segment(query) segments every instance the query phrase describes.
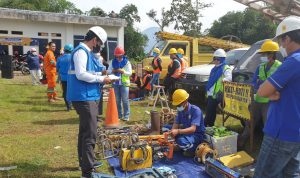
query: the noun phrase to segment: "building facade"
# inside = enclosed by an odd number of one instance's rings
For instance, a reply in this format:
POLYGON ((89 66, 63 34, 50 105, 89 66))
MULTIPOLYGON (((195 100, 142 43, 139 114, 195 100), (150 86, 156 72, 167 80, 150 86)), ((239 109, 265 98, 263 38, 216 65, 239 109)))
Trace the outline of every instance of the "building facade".
POLYGON ((22 10, 16 9, 0 8, 0 50, 3 50, 12 56, 17 50, 19 54, 25 54, 31 47, 36 47, 40 54, 44 54, 46 50, 46 46, 48 42, 52 41, 56 43, 57 49, 56 54, 66 44, 70 43, 76 46, 82 41, 89 28, 96 25, 102 27, 107 31, 108 39, 102 52, 105 59, 113 59, 113 50, 117 45, 124 46, 124 28, 126 25, 125 19, 100 17, 54 13, 34 11, 22 10), (22 44, 17 45, 14 43, 8 43, 2 42, 6 39, 13 41, 23 38, 26 38, 31 40, 30 44, 22 44))

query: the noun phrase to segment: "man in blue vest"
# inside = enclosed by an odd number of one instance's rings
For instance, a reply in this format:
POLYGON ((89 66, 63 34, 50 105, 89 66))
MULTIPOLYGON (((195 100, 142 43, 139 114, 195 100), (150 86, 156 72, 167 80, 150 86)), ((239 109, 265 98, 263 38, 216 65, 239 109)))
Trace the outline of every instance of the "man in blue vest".
POLYGON ((266 97, 270 99, 269 109, 266 123, 264 129, 264 138, 260 150, 256 165, 254 177, 257 178, 269 178, 273 177, 292 178, 300 178, 300 96, 300 17, 296 16, 289 16, 282 21, 277 27, 275 40, 279 42, 280 46, 280 50, 284 57, 286 57, 282 64, 260 87, 257 92, 257 95, 261 97, 266 97))
POLYGON ((68 102, 66 96, 67 90, 67 79, 69 67, 71 59, 71 53, 73 49, 73 45, 71 44, 66 44, 64 47, 64 54, 57 59, 57 62, 56 67, 59 74, 59 75, 61 82, 63 92, 63 96, 67 109, 67 111, 70 111, 71 107, 71 103, 69 100, 68 102))
POLYGON ((107 39, 107 35, 106 31, 102 28, 98 26, 95 26, 90 28, 86 35, 83 43, 81 43, 73 50, 71 60, 69 71, 68 73, 67 98, 68 101, 72 101, 72 104, 79 116, 80 120, 78 139, 78 150, 79 164, 81 168, 82 173, 82 177, 90 178, 94 169, 95 160, 94 155, 94 149, 96 141, 97 125, 97 120, 98 104, 101 94, 99 88, 99 83, 109 83, 112 81, 107 77, 101 76, 101 72, 96 72, 96 66, 98 63, 93 56, 92 52, 93 48, 100 48, 100 46, 104 44, 107 39))
POLYGON ((130 62, 125 55, 125 50, 121 47, 116 47, 114 51, 115 59, 112 60, 111 65, 109 65, 108 74, 113 74, 121 78, 121 79, 113 83, 113 87, 115 92, 116 99, 119 119, 121 119, 125 121, 129 121, 130 110, 129 97, 130 76, 132 75, 132 67, 130 62), (123 104, 123 108, 122 110, 122 106, 123 104), (121 112, 124 111, 124 113, 121 112))
POLYGON ((216 66, 211 70, 210 75, 208 82, 206 86, 207 96, 208 97, 207 102, 206 112, 204 122, 205 120, 205 126, 214 126, 214 124, 216 117, 217 108, 218 104, 222 101, 223 97, 223 81, 231 81, 232 79, 232 71, 229 66, 225 64, 226 52, 222 49, 218 49, 214 52, 213 57, 213 62, 216 66))

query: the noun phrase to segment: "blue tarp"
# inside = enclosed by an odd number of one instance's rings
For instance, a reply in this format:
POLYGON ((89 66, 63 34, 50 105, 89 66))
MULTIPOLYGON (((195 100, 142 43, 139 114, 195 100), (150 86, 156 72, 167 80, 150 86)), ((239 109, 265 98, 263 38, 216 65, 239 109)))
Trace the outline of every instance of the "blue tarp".
MULTIPOLYGON (((153 166, 155 168, 166 166, 176 170, 176 174, 178 178, 189 178, 193 177, 202 178, 209 178, 205 171, 205 166, 202 164, 196 163, 193 159, 193 158, 186 157, 180 152, 176 152, 174 153, 174 157, 172 160, 162 159, 158 161, 154 161, 153 166)), ((127 177, 135 173, 141 172, 140 170, 128 172, 125 172, 121 170, 119 162, 119 158, 114 157, 114 158, 107 159, 111 167, 113 167, 115 175, 119 177, 127 177)))

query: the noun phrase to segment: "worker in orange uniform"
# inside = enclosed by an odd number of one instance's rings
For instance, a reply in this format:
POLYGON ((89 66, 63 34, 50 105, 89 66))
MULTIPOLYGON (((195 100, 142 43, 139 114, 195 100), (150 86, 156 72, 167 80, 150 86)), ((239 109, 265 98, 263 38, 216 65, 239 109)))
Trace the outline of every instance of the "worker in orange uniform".
POLYGON ((175 48, 171 48, 169 51, 170 59, 172 60, 168 67, 168 72, 166 77, 164 80, 164 84, 165 88, 169 95, 170 98, 172 96, 175 85, 176 80, 178 80, 181 76, 181 61, 177 56, 177 51, 175 48))
POLYGON ((51 103, 57 101, 55 100, 60 100, 57 98, 57 94, 55 89, 56 85, 56 59, 54 55, 54 51, 56 50, 56 46, 54 42, 49 42, 48 45, 49 47, 45 55, 44 60, 44 67, 46 75, 48 87, 47 89, 48 101, 49 102, 51 103))
POLYGON ((161 64, 162 62, 160 58, 159 59, 160 50, 158 48, 154 48, 153 51, 153 55, 154 57, 152 61, 152 65, 151 63, 153 70, 153 77, 150 83, 151 84, 151 88, 153 91, 153 86, 155 85, 159 85, 159 80, 162 69, 162 65, 161 64))
POLYGON ((143 81, 143 85, 141 87, 142 92, 144 95, 145 96, 149 95, 151 91, 151 83, 150 83, 152 78, 151 74, 152 72, 152 68, 148 67, 150 66, 146 66, 143 68, 144 72, 143 81))
POLYGON ((185 57, 184 56, 184 50, 182 48, 178 48, 177 51, 177 55, 179 59, 180 57, 182 64, 181 62, 182 67, 181 65, 181 71, 182 71, 187 68, 189 67, 189 63, 187 58, 185 57))
POLYGON ((132 75, 130 77, 130 83, 135 85, 137 86, 131 86, 129 90, 129 98, 131 99, 140 97, 140 93, 141 81, 140 77, 138 77, 135 71, 136 70, 132 70, 132 75))

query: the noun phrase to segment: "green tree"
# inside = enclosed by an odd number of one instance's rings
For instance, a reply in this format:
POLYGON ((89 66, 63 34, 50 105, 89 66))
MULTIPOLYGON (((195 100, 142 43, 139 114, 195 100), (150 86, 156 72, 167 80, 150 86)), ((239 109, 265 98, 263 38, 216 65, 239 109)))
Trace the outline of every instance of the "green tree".
POLYGON ((201 11, 202 10, 213 5, 209 3, 204 3, 199 0, 191 1, 193 0, 172 0, 171 6, 169 10, 166 10, 162 9, 162 18, 159 20, 157 17, 157 12, 153 9, 148 12, 147 15, 160 26, 161 30, 165 27, 169 26, 169 24, 174 23, 174 29, 183 31, 185 35, 198 36, 200 35, 200 32, 202 24, 203 23, 199 22, 199 16, 200 18, 202 16, 201 11))
POLYGON ((131 26, 129 26, 125 28, 124 37, 124 43, 126 54, 130 59, 134 59, 139 61, 143 59, 145 57, 144 48, 146 44, 148 39, 147 36, 145 36, 143 35, 131 26))
POLYGON ((138 10, 136 6, 132 4, 127 4, 127 5, 123 7, 120 11, 118 15, 119 18, 122 18, 126 20, 128 24, 128 26, 133 26, 134 22, 140 22, 141 19, 139 15, 138 14, 138 10))
POLYGON ((153 9, 152 9, 147 13, 145 14, 151 19, 155 22, 157 23, 160 28, 161 31, 164 31, 164 28, 169 26, 170 22, 171 22, 170 19, 170 11, 166 11, 165 8, 162 8, 161 13, 162 18, 160 19, 157 18, 157 11, 156 11, 153 9))
POLYGON ((136 6, 132 4, 128 4, 121 9, 119 14, 115 14, 115 16, 125 19, 127 22, 127 27, 125 27, 124 36, 124 46, 127 56, 131 59, 142 60, 145 56, 144 52, 144 48, 147 42, 147 37, 143 35, 137 30, 133 27, 135 21, 136 22, 140 22, 140 17, 138 14, 138 10, 136 6))
POLYGON ((225 15, 214 22, 212 26, 209 30, 209 35, 218 38, 228 35, 234 35, 240 38, 243 43, 252 44, 260 40, 264 39, 271 38, 275 35, 276 25, 271 20, 267 18, 262 14, 254 10, 248 8, 241 12, 229 12, 225 15))
POLYGON ((95 16, 106 17, 107 15, 107 14, 104 10, 99 7, 95 7, 93 8, 89 11, 89 15, 91 16, 95 16))
POLYGON ((21 9, 38 11, 42 11, 60 13, 65 13, 66 10, 68 12, 66 13, 71 13, 82 14, 81 10, 77 9, 74 4, 66 0, 0 0, 0 7, 10 8, 21 9))

